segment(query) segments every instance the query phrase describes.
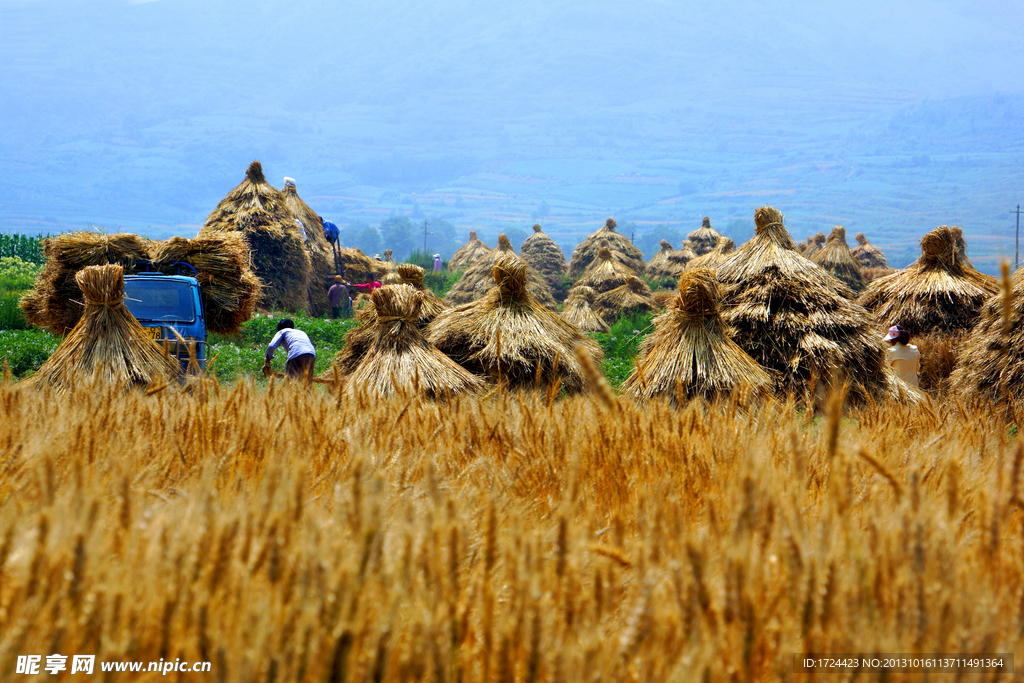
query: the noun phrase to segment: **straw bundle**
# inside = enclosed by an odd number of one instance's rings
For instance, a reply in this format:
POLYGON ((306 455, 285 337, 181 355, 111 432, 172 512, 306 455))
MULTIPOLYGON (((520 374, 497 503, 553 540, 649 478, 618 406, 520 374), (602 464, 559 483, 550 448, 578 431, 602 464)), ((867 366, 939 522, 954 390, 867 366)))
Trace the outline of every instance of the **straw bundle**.
POLYGON ((294 182, 286 182, 282 192, 287 207, 302 224, 306 233, 305 248, 310 261, 311 275, 307 291, 308 313, 313 316, 320 316, 326 313, 330 308, 325 285, 334 271, 333 253, 330 244, 324 235, 323 225, 317 212, 313 211, 298 195, 294 182))
POLYGON ((615 260, 623 265, 635 275, 640 276, 645 274, 646 266, 641 252, 624 236, 616 232, 617 224, 613 218, 609 218, 603 227, 590 235, 574 248, 569 265, 569 275, 575 278, 580 277, 598 258, 600 250, 604 246, 610 248, 615 260))
POLYGON ((478 238, 476 231, 470 231, 468 242, 457 250, 449 261, 447 269, 452 272, 467 268, 471 265, 492 251, 489 247, 478 238))
POLYGON ((1009 292, 1002 290, 988 299, 980 310, 977 323, 960 348, 959 360, 950 378, 950 387, 958 395, 966 399, 979 398, 996 402, 1019 402, 1019 395, 1024 384, 1024 267, 1014 273, 1009 292))
POLYGON ((804 255, 809 245, 805 242, 796 242, 797 251, 804 255))
POLYGON ((818 232, 812 237, 807 237, 807 247, 803 254, 807 258, 812 259, 823 247, 826 242, 826 237, 823 232, 818 232))
POLYGON ((638 400, 645 400, 660 396, 669 399, 675 406, 694 398, 711 400, 741 389, 757 394, 767 394, 772 388, 772 377, 728 337, 719 310, 720 290, 712 268, 688 269, 679 280, 678 292, 667 311, 654 320, 655 330, 641 343, 636 368, 623 386, 624 393, 638 400))
MULTIPOLYGON (((377 314, 376 308, 372 304, 372 297, 361 294, 356 297, 367 304, 357 308, 354 301, 353 306, 354 314, 360 325, 346 333, 344 346, 337 352, 330 368, 319 376, 320 379, 332 380, 337 370, 337 376, 344 377, 354 372, 373 344, 377 314)), ((416 295, 417 290, 409 284, 387 284, 379 289, 397 290, 395 296, 410 300, 416 295)))
POLYGON ((652 278, 675 278, 684 270, 689 262, 695 258, 695 254, 690 250, 683 250, 675 251, 670 243, 662 239, 660 243, 661 249, 647 262, 646 269, 647 275, 652 278))
POLYGON ((382 262, 388 273, 396 270, 397 265, 393 258, 393 249, 386 249, 383 254, 382 262))
POLYGON ((877 398, 892 390, 890 372, 886 367, 880 339, 865 311, 849 299, 852 294, 848 287, 818 266, 800 255, 784 227, 782 213, 766 205, 755 212, 756 234, 749 243, 716 269, 718 278, 727 288, 722 308, 724 321, 733 331, 733 339, 761 366, 778 372, 776 386, 780 391, 818 394, 819 389, 827 390, 844 381, 849 382, 851 399, 877 398))
POLYGON ((357 248, 351 247, 339 248, 339 262, 344 276, 352 283, 363 284, 375 281, 381 281, 388 271, 386 266, 382 261, 378 261, 367 256, 357 248))
POLYGON ((374 290, 371 296, 374 315, 363 334, 368 342, 365 352, 350 376, 349 387, 379 398, 386 398, 398 394, 419 393, 431 398, 440 398, 457 394, 478 392, 484 389, 485 383, 449 358, 425 340, 417 322, 423 317, 420 309, 424 299, 423 293, 409 287, 389 287, 374 290))
POLYGON ((851 250, 853 257, 860 263, 862 270, 871 269, 886 269, 889 267, 886 259, 882 251, 877 247, 869 243, 863 232, 858 232, 855 236, 858 245, 851 250))
POLYGON ((567 266, 564 254, 559 246, 548 236, 542 230, 540 224, 535 224, 533 228, 534 232, 523 243, 520 250, 520 256, 522 260, 546 277, 560 277, 567 272, 567 266))
POLYGON ((720 235, 714 249, 704 254, 693 259, 688 265, 688 269, 705 268, 715 268, 722 263, 725 262, 736 249, 734 241, 728 237, 720 235))
POLYGON ((843 282, 855 293, 862 291, 866 285, 859 262, 852 255, 846 240, 845 227, 836 225, 831 232, 825 245, 810 259, 843 282))
POLYGON ((972 269, 973 265, 969 260, 966 254, 967 245, 962 233, 962 229, 956 226, 951 226, 950 230, 953 235, 957 250, 958 257, 963 264, 972 269))
POLYGON ((610 328, 593 310, 590 305, 595 301, 596 293, 592 288, 585 286, 576 286, 570 292, 561 315, 585 333, 610 333, 610 328))
POLYGON ((702 227, 692 232, 688 236, 688 240, 691 242, 693 250, 696 256, 701 256, 711 251, 717 246, 720 235, 717 231, 713 229, 710 222, 710 217, 703 217, 702 227))
POLYGON ((121 264, 128 272, 135 272, 135 261, 148 259, 149 241, 134 234, 122 233, 107 235, 84 231, 63 234, 43 240, 45 266, 37 277, 34 287, 22 297, 21 306, 27 321, 60 336, 67 334, 75 327, 82 315, 81 291, 75 280, 76 273, 85 267, 113 263, 121 264))
POLYGON ((527 269, 522 260, 503 254, 491 271, 495 285, 482 299, 442 313, 427 327, 426 336, 436 347, 472 372, 488 376, 508 386, 526 388, 536 386, 548 388, 560 385, 573 394, 589 387, 585 372, 577 357, 576 348, 582 346, 598 363, 602 355, 600 347, 577 327, 541 305, 528 290, 527 269))
POLYGON ((118 264, 87 267, 77 272, 75 278, 85 302, 84 314, 58 348, 33 376, 23 382, 28 387, 50 387, 63 391, 93 378, 103 382, 129 387, 169 381, 181 374, 178 359, 166 354, 158 344, 152 341, 124 304, 124 268, 118 264))
POLYGON ((393 271, 387 273, 381 280, 382 285, 402 284, 403 279, 397 272, 393 271))
POLYGON ((199 237, 215 236, 227 232, 240 232, 245 239, 251 252, 255 273, 263 284, 259 305, 267 309, 300 310, 306 308, 311 272, 310 260, 297 229, 294 216, 288 208, 283 194, 266 182, 260 163, 255 160, 247 170, 245 179, 223 199, 209 216, 200 232, 199 237))
POLYGON ((635 313, 656 313, 659 309, 658 304, 654 299, 648 286, 641 279, 631 275, 623 285, 601 294, 596 299, 593 305, 594 312, 607 322, 611 323, 622 316, 635 313))
POLYGON ((599 294, 609 291, 625 284, 627 279, 636 276, 629 268, 613 258, 613 254, 609 248, 607 242, 603 242, 596 260, 592 262, 577 284, 592 288, 599 294))
MULTIPOLYGON (((444 299, 447 303, 453 305, 465 304, 482 299, 494 286, 492 270, 499 261, 506 257, 518 258, 510 241, 503 232, 499 237, 498 247, 477 259, 464 274, 451 288, 444 299)), ((528 287, 533 298, 553 311, 558 311, 558 306, 543 275, 530 265, 524 263, 527 275, 528 287)))
POLYGON ((877 280, 858 300, 874 317, 880 326, 902 325, 912 336, 940 330, 946 332, 969 329, 973 326, 986 299, 1000 290, 997 279, 980 273, 961 260, 955 234, 948 226, 942 226, 926 234, 921 242, 922 254, 916 262, 902 270, 877 280))
POLYGON ((409 285, 422 293, 422 302, 419 307, 420 315, 419 321, 421 325, 427 324, 437 315, 450 307, 431 290, 424 285, 425 269, 414 264, 404 263, 396 266, 396 271, 401 283, 409 285))
POLYGON ((189 239, 178 237, 154 244, 152 250, 152 262, 155 269, 168 274, 175 274, 179 271, 173 262, 187 262, 196 269, 208 331, 224 334, 233 334, 254 314, 262 286, 251 269, 249 248, 240 233, 225 232, 208 236, 189 239))

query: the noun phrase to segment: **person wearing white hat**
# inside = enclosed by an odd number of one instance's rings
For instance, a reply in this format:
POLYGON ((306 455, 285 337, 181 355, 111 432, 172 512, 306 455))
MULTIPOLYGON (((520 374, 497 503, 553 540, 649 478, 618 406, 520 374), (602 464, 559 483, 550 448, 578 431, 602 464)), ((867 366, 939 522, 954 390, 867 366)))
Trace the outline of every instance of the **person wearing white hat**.
POLYGON ((440 254, 433 254, 434 259, 433 272, 440 272, 442 269, 442 263, 441 259, 440 254))
POLYGON ((890 328, 883 340, 889 343, 891 347, 887 352, 889 364, 900 379, 912 387, 919 388, 920 353, 917 347, 909 344, 910 336, 908 332, 898 324, 890 328))

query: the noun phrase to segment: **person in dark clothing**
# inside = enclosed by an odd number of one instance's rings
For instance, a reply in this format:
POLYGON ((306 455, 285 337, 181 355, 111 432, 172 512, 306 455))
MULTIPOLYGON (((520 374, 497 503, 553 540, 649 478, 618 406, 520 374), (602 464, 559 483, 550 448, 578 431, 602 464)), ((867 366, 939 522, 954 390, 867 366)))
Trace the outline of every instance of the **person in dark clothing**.
POLYGON ((347 318, 351 313, 351 301, 349 288, 347 283, 342 276, 338 275, 334 278, 335 281, 328 291, 328 298, 331 306, 332 318, 337 319, 343 311, 347 318))
POLYGON ((340 235, 340 231, 337 225, 330 221, 325 221, 321 215, 320 219, 324 232, 324 236, 331 245, 336 264, 340 257, 340 247, 339 243, 340 235))

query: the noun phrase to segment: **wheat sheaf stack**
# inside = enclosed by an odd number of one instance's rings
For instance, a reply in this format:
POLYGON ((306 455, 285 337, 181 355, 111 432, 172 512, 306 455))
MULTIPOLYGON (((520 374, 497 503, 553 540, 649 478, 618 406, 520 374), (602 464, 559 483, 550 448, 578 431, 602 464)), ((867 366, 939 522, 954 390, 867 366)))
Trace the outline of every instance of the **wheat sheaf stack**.
POLYGON ((844 383, 850 385, 850 397, 855 401, 878 400, 891 393, 891 372, 886 366, 879 336, 865 310, 851 301, 852 291, 829 273, 800 254, 784 226, 782 213, 768 205, 755 211, 756 234, 746 245, 716 269, 717 277, 724 287, 723 318, 733 332, 733 339, 760 365, 777 373, 776 388, 783 394, 813 395, 829 392, 844 383))
POLYGON ((589 388, 588 376, 577 357, 576 348, 582 346, 592 358, 600 360, 602 354, 599 346, 576 326, 540 304, 529 291, 526 265, 515 255, 502 255, 492 269, 493 286, 481 299, 440 313, 426 329, 426 339, 473 374, 486 376, 510 388, 538 388, 563 387, 571 394, 589 388))
POLYGON ((263 284, 260 297, 260 306, 266 309, 304 310, 307 306, 311 276, 310 259, 300 235, 294 215, 288 207, 284 195, 266 181, 260 161, 253 161, 247 170, 244 180, 223 199, 209 216, 199 233, 199 237, 211 237, 226 233, 241 233, 250 251, 255 274, 263 284))
POLYGON ((39 388, 50 387, 62 392, 94 379, 102 383, 126 388, 166 383, 181 374, 179 362, 153 341, 124 304, 124 269, 120 264, 87 267, 77 272, 75 278, 85 302, 84 311, 79 321, 57 349, 35 374, 22 383, 26 386, 39 388))
POLYGON ((685 247, 677 251, 673 249, 672 244, 663 239, 660 243, 660 249, 648 262, 646 268, 647 275, 652 278, 677 278, 692 260, 696 257, 692 250, 685 247))
POLYGON ((561 316, 578 327, 583 331, 589 333, 606 333, 610 331, 609 326, 591 309, 597 293, 591 288, 586 286, 577 286, 570 290, 561 316))
POLYGON ((455 272, 469 267, 492 251, 492 249, 479 239, 475 230, 469 232, 469 238, 466 244, 459 248, 448 262, 447 269, 451 272, 455 272))
POLYGON ((646 265, 641 251, 625 236, 617 232, 617 222, 612 218, 608 218, 604 226, 587 237, 574 248, 569 265, 569 275, 575 278, 582 276, 598 259, 602 249, 606 248, 610 249, 613 259, 628 269, 633 275, 642 276, 646 273, 646 265))
POLYGON ((921 242, 922 253, 919 259, 908 267, 873 282, 871 287, 860 296, 858 302, 872 314, 880 327, 902 325, 912 336, 934 332, 951 333, 969 330, 975 323, 985 300, 1001 291, 996 278, 980 273, 962 259, 957 234, 947 226, 941 226, 925 235, 921 242))
POLYGON ((28 322, 60 336, 67 334, 76 326, 83 313, 80 288, 76 281, 76 274, 85 267, 117 263, 130 273, 134 272, 137 261, 149 259, 150 244, 146 239, 130 233, 106 235, 95 232, 77 231, 48 238, 43 241, 45 264, 32 289, 22 297, 20 304, 28 322))
POLYGON ((679 281, 678 292, 666 311, 654 320, 655 331, 643 340, 639 352, 636 368, 623 386, 625 394, 639 400, 664 397, 677 407, 694 398, 713 400, 742 389, 760 396, 772 392, 772 377, 727 336, 719 308, 721 294, 713 269, 698 268, 685 271, 679 281))
POLYGON ((364 333, 366 346, 358 363, 352 371, 347 384, 351 391, 364 393, 377 398, 385 398, 396 395, 422 394, 433 399, 483 391, 485 384, 483 380, 464 369, 425 340, 419 326, 424 293, 407 286, 391 286, 374 290, 371 295, 372 307, 374 314, 364 333))
POLYGON ((812 261, 820 266, 847 285, 855 293, 862 292, 866 285, 860 264, 852 254, 846 240, 846 234, 844 226, 835 226, 831 232, 824 246, 812 256, 812 261))

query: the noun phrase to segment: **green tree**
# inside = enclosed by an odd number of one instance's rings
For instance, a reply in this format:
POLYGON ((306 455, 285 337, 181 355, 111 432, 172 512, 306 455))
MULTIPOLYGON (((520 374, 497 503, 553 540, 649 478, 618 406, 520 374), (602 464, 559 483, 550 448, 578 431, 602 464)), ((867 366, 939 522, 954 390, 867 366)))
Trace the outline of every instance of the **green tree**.
POLYGON ((341 240, 342 245, 353 246, 372 256, 373 254, 381 252, 381 237, 377 229, 367 223, 360 221, 356 221, 346 226, 345 232, 341 240))
POLYGON ((393 249, 393 257, 396 262, 402 260, 417 247, 416 230, 409 218, 404 216, 392 216, 381 223, 379 230, 383 249, 393 249))

